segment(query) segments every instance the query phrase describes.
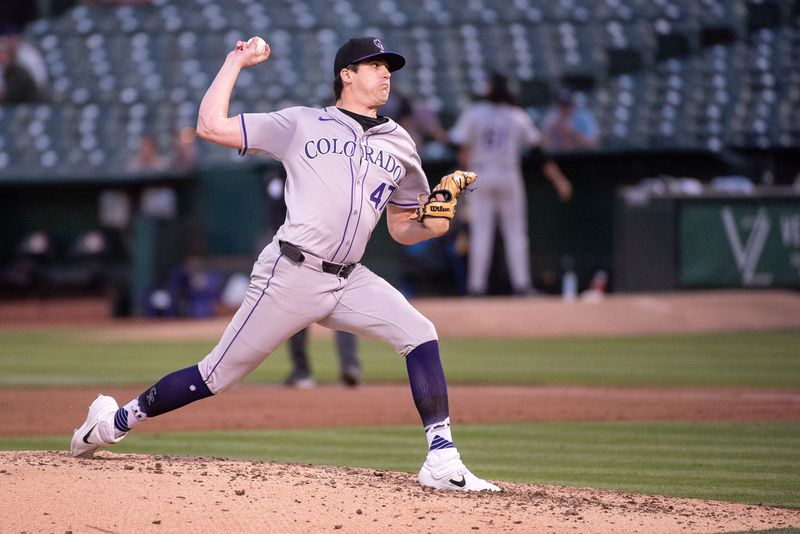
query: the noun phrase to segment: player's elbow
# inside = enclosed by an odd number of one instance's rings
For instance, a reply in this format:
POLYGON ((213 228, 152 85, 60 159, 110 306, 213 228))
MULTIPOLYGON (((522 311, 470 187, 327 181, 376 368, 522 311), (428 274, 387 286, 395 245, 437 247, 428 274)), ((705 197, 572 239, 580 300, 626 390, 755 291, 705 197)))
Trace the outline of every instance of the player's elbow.
POLYGON ((214 131, 212 121, 209 121, 207 117, 204 117, 201 113, 198 118, 196 129, 196 133, 199 138, 206 140, 213 141, 214 139, 214 131))
POLYGON ((239 122, 237 118, 220 118, 201 112, 199 115, 196 129, 198 137, 204 140, 235 148, 240 148, 242 141, 241 132, 239 126, 239 122))

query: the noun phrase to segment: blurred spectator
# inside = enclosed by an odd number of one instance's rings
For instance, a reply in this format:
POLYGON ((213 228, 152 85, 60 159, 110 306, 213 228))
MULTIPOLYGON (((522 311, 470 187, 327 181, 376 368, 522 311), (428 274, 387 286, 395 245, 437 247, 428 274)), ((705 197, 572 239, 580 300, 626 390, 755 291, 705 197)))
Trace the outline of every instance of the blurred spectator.
POLYGON ((555 162, 547 158, 539 147, 541 136, 528 115, 520 106, 517 98, 508 87, 506 77, 494 72, 488 80, 485 98, 474 103, 464 110, 450 132, 450 140, 460 147, 459 162, 462 168, 476 172, 479 178, 474 191, 467 195, 466 201, 469 206, 470 224, 469 230, 470 242, 468 261, 468 290, 471 295, 487 294, 490 264, 494 248, 495 223, 499 219, 513 292, 520 295, 533 293, 529 261, 527 198, 521 168, 521 154, 524 149, 532 149, 531 154, 541 165, 542 172, 551 182, 562 200, 568 200, 572 194, 572 186, 555 162))
POLYGON ((20 42, 16 36, 3 35, 0 39, 0 65, 1 69, 0 90, 0 102, 12 104, 37 101, 41 100, 41 94, 35 78, 31 71, 22 64, 17 54, 20 42))
POLYGON ((209 270, 202 258, 189 256, 171 271, 165 284, 161 287, 157 287, 149 293, 146 309, 146 314, 152 316, 169 317, 180 316, 198 318, 212 317, 224 287, 225 278, 222 274, 209 270))
POLYGON ((556 107, 547 114, 543 121, 543 128, 545 136, 545 145, 548 149, 558 151, 596 149, 598 145, 599 130, 594 116, 590 110, 577 105, 574 93, 566 88, 561 88, 558 93, 556 99, 556 107))
POLYGON ((381 110, 382 114, 391 118, 407 131, 416 145, 421 155, 425 157, 426 148, 431 147, 428 151, 434 157, 441 154, 448 142, 447 132, 443 127, 436 112, 423 101, 412 102, 409 98, 397 91, 393 91, 386 104, 381 110))
POLYGON ((177 138, 176 149, 177 154, 175 163, 176 171, 183 173, 191 173, 196 169, 197 163, 196 133, 193 127, 185 127, 179 131, 177 138))
POLYGON ((128 162, 128 171, 133 172, 162 172, 167 170, 169 166, 168 161, 160 153, 156 137, 152 135, 144 135, 140 138, 139 145, 139 149, 137 155, 128 162))

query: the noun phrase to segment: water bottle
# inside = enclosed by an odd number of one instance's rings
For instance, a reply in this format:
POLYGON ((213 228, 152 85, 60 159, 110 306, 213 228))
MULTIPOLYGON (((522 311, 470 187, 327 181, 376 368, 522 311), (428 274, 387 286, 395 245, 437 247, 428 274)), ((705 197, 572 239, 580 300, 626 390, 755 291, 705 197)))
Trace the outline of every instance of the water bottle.
POLYGON ((562 297, 564 301, 571 302, 575 300, 577 296, 577 287, 578 283, 576 274, 571 270, 569 270, 564 273, 562 280, 562 297))
POLYGON ((569 256, 565 255, 562 259, 562 265, 564 272, 562 279, 562 299, 567 302, 572 302, 577 298, 578 284, 577 276, 574 271, 574 260, 569 256))

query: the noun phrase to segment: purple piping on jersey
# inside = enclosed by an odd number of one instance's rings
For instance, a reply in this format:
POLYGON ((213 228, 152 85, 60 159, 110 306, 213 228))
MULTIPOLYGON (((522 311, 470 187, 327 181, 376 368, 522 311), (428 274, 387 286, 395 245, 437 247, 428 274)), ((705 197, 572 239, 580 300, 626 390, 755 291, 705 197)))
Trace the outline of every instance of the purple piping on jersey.
POLYGON ((395 126, 393 129, 386 131, 381 131, 368 134, 370 136, 385 135, 393 132, 397 129, 398 125, 395 122, 395 126))
POLYGON ((394 202, 390 200, 388 203, 401 207, 408 208, 408 207, 412 207, 416 208, 420 205, 417 203, 402 203, 394 202))
POLYGON ((247 132, 245 123, 244 118, 244 114, 240 114, 240 117, 243 135, 243 148, 239 150, 239 156, 244 156, 248 149, 248 145, 247 132))
POLYGON ((353 135, 355 142, 357 139, 357 134, 353 128, 349 125, 341 120, 331 115, 327 110, 327 107, 321 110, 328 114, 328 118, 320 117, 319 120, 324 121, 333 120, 349 129, 353 135))
POLYGON ((242 331, 261 301, 269 287, 271 281, 275 274, 275 270, 279 261, 285 255, 281 252, 276 259, 269 278, 267 281, 266 286, 248 315, 245 319, 242 325, 232 339, 217 362, 204 380, 207 383, 220 363, 221 363, 230 348, 238 336, 242 331))

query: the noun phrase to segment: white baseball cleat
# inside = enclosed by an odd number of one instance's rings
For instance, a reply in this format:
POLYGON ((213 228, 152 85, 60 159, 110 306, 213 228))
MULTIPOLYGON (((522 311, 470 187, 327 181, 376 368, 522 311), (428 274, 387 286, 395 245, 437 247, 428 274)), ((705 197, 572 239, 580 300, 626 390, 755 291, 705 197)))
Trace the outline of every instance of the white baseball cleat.
POLYGON ((496 492, 503 491, 498 486, 477 477, 468 470, 460 459, 458 451, 454 448, 430 451, 418 474, 418 481, 423 486, 438 489, 461 491, 487 491, 496 492))
POLYGON ((99 395, 89 407, 87 418, 81 427, 75 430, 71 442, 71 454, 76 457, 85 458, 90 458, 98 448, 112 445, 122 440, 126 434, 115 438, 114 418, 119 406, 113 397, 103 395, 99 395))

